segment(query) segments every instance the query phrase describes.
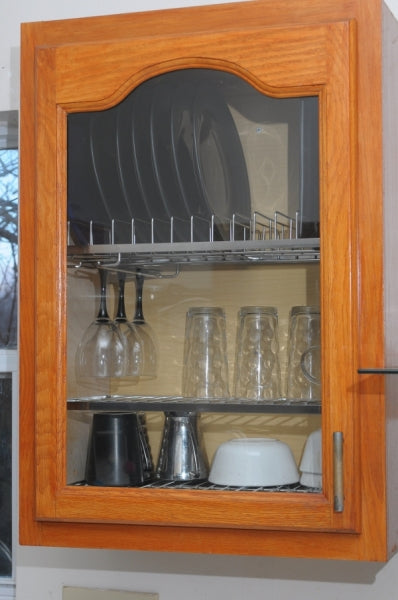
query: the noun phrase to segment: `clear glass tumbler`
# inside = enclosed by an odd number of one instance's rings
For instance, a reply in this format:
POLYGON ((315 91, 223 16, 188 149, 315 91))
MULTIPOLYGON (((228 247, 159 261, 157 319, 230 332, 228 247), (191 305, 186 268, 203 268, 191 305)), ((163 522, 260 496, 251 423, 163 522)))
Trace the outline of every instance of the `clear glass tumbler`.
POLYGON ((318 307, 308 306, 295 306, 290 310, 288 341, 287 398, 292 399, 318 400, 321 396, 321 384, 320 380, 321 370, 320 341, 321 332, 320 311, 318 307))
POLYGON ((183 370, 182 392, 184 396, 196 398, 224 398, 229 396, 228 372, 226 330, 226 322, 224 310, 218 307, 194 307, 187 310, 186 321, 183 370))
POLYGON ((241 307, 238 316, 238 321, 235 356, 234 387, 234 393, 235 397, 258 400, 279 398, 281 394, 280 385, 280 375, 278 329, 278 316, 276 307, 251 306, 241 307))

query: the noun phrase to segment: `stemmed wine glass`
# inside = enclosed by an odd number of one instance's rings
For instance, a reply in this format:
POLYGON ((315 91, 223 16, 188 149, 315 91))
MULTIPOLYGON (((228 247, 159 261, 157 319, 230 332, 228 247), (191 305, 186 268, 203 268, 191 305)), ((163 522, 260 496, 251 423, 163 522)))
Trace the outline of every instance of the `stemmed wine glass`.
POLYGON ((144 318, 142 305, 144 277, 138 270, 136 276, 136 300, 135 313, 130 331, 126 331, 126 341, 130 354, 130 364, 133 362, 132 372, 142 378, 148 379, 155 378, 157 374, 157 353, 155 337, 154 333, 150 325, 146 322, 144 318))
POLYGON ((120 377, 124 376, 126 369, 126 346, 119 330, 115 323, 109 316, 107 310, 106 290, 107 278, 107 271, 99 267, 100 287, 100 300, 99 311, 96 318, 89 326, 84 333, 77 350, 76 357, 76 372, 78 379, 90 377, 120 377))
POLYGON ((132 379, 135 379, 137 383, 140 375, 140 362, 139 355, 143 342, 133 322, 129 322, 126 315, 125 302, 125 283, 126 277, 125 273, 119 273, 118 278, 118 302, 116 315, 114 320, 115 324, 119 331, 121 336, 124 341, 126 349, 126 364, 125 375, 129 378, 130 384, 132 379))

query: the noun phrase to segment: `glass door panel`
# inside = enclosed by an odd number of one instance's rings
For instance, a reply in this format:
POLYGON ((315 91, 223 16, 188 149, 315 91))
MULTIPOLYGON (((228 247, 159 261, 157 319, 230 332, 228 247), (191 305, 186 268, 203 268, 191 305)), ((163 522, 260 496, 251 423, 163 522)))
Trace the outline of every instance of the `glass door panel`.
POLYGON ((321 450, 319 191, 318 101, 316 97, 270 98, 235 75, 215 70, 189 69, 160 75, 140 85, 119 104, 105 111, 68 114, 68 409, 67 478, 68 484, 201 487, 276 489, 318 492, 322 489, 321 450), (230 440, 249 440, 263 451, 271 443, 287 450, 295 472, 285 479, 221 479, 214 473, 218 453, 230 449, 230 440), (139 431, 140 452, 149 456, 138 479, 119 470, 121 457, 135 464, 133 435, 126 435, 121 416, 139 431), (206 466, 188 469, 186 464, 176 467, 177 443, 194 444, 206 466), (224 334, 222 350, 217 346, 220 329, 211 329, 205 341, 204 331, 214 324, 215 308, 224 334), (300 468, 306 446, 313 462, 303 478, 300 468), (145 349, 148 329, 155 341, 151 351, 145 349), (211 382, 220 376, 222 385, 211 387, 211 382), (203 379, 207 386, 195 387, 193 382, 203 379), (121 284, 124 303, 120 303, 121 284))

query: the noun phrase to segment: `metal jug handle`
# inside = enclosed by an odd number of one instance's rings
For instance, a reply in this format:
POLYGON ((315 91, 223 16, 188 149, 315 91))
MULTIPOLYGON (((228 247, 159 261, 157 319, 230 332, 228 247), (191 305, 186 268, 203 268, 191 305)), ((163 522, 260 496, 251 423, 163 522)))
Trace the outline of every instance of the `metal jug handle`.
POLYGON ((321 349, 319 345, 313 345, 315 346, 311 346, 305 351, 304 351, 301 357, 300 365, 303 373, 307 380, 314 384, 320 385, 320 380, 312 375, 307 369, 305 362, 307 355, 311 353, 316 350, 317 350, 321 349))

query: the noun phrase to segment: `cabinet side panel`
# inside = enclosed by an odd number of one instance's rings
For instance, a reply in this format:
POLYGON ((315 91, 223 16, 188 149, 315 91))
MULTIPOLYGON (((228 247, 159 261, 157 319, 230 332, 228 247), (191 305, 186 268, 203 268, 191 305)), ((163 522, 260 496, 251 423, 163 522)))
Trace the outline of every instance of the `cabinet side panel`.
MULTIPOLYGON (((398 95, 398 48, 396 42, 398 35, 398 23, 388 8, 384 4, 383 17, 383 88, 384 92, 383 103, 384 159, 384 184, 385 270, 385 320, 386 342, 386 360, 387 366, 398 365, 398 275, 396 267, 396 257, 398 253, 398 175, 396 166, 398 154, 398 119, 397 115, 398 95)), ((391 375, 386 378, 387 422, 387 449, 388 515, 389 534, 388 543, 390 553, 396 551, 398 539, 398 471, 396 461, 398 453, 398 405, 396 396, 397 382, 397 375, 391 375)))
POLYGON ((40 533, 34 521, 34 468, 35 463, 34 444, 34 426, 35 362, 33 358, 35 353, 34 326, 34 312, 35 308, 34 289, 35 268, 31 261, 34 250, 34 191, 35 187, 34 150, 34 71, 33 67, 34 47, 34 35, 31 27, 23 25, 21 39, 21 88, 22 92, 20 102, 20 196, 19 209, 20 219, 19 252, 20 271, 19 282, 19 299, 24 298, 25 302, 20 302, 19 313, 19 394, 20 404, 19 467, 20 485, 19 489, 20 525, 20 540, 33 539, 38 541, 40 533))
MULTIPOLYGON (((360 264, 358 338, 358 368, 367 365, 382 366, 384 361, 383 276, 383 208, 382 167, 382 131, 381 14, 381 2, 364 2, 359 3, 358 40, 358 152, 357 221, 360 264)), ((361 440, 362 507, 364 539, 370 553, 377 554, 386 548, 387 499, 386 495, 385 414, 384 377, 360 376, 360 402, 357 413, 361 440)))

